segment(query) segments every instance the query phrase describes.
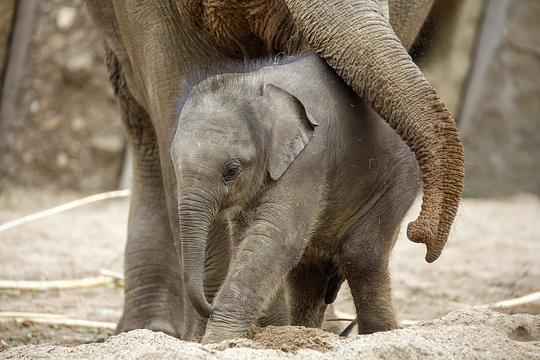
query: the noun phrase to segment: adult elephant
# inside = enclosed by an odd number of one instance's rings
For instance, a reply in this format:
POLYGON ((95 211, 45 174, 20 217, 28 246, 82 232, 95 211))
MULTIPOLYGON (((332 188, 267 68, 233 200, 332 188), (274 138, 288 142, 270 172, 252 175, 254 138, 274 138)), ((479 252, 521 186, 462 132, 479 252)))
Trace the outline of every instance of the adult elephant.
MULTIPOLYGON (((176 183, 170 153, 176 118, 176 109, 181 81, 196 69, 229 59, 241 59, 314 50, 394 129, 415 153, 421 171, 424 192, 421 212, 417 220, 409 224, 408 236, 412 241, 425 243, 427 247, 426 261, 432 262, 439 256, 445 243, 461 197, 463 184, 463 152, 454 121, 443 103, 407 53, 431 6, 432 0, 398 0, 389 2, 378 0, 159 0, 92 0, 87 2, 90 14, 105 38, 110 78, 120 104, 134 156, 134 177, 125 260, 125 305, 118 331, 140 328, 159 330, 184 339, 202 335, 206 320, 192 304, 202 304, 197 286, 203 279, 191 277, 198 272, 187 265, 198 261, 182 261, 182 246, 179 235, 176 183)), ((205 292, 210 301, 225 274, 226 241, 208 241, 206 256, 205 292)), ((214 223, 209 231, 210 237, 220 237, 219 224, 214 223)))

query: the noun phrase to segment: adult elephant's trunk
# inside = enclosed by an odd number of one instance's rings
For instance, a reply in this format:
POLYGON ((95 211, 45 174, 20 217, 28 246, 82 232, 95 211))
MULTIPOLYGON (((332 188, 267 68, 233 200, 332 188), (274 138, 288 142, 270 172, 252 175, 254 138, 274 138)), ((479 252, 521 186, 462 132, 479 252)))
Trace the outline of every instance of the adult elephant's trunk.
POLYGON ((441 99, 414 63, 394 33, 380 5, 381 0, 359 0, 355 1, 335 0, 285 0, 295 21, 314 50, 326 60, 337 72, 401 137, 415 154, 421 171, 424 192, 421 212, 417 220, 409 224, 407 235, 411 241, 425 243, 427 247, 426 261, 431 262, 438 258, 445 244, 462 195, 464 171, 463 150, 454 121, 441 99))
POLYGON ((179 195, 178 202, 182 257, 184 289, 193 306, 201 316, 208 317, 211 315, 212 308, 205 296, 203 280, 204 278, 204 269, 206 242, 211 222, 217 212, 218 208, 216 201, 208 194, 201 190, 188 187, 183 187, 179 195))

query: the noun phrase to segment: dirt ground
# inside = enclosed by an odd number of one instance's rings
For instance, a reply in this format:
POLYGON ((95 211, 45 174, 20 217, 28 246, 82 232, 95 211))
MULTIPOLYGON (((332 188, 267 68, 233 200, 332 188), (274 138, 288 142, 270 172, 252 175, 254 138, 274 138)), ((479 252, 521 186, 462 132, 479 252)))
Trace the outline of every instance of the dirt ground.
MULTIPOLYGON (((391 265, 395 306, 400 320, 425 320, 438 319, 452 310, 519 297, 540 290, 540 199, 532 195, 522 194, 506 198, 490 200, 465 199, 447 245, 441 258, 431 265, 424 262, 424 248, 407 240, 402 230, 392 256, 391 265)), ((122 272, 123 253, 129 199, 123 198, 93 204, 17 227, 0 233, 0 280, 49 280, 72 279, 98 275, 100 268, 122 272)), ((376 336, 352 337, 360 343, 339 340, 327 332, 310 333, 305 329, 290 329, 292 336, 275 329, 266 330, 247 347, 264 348, 269 339, 280 339, 277 349, 297 352, 300 348, 324 351, 335 347, 341 351, 356 351, 371 341, 399 341, 407 343, 407 354, 415 349, 411 342, 415 336, 426 341, 444 341, 445 331, 452 331, 473 349, 483 349, 474 341, 477 331, 484 331, 486 336, 504 336, 501 349, 517 349, 518 358, 530 358, 527 354, 540 354, 540 316, 512 315, 467 310, 452 313, 443 319, 376 336), (298 344, 299 334, 310 340, 298 344), (472 332, 468 341, 466 330, 472 332)), ((115 322, 122 313, 122 288, 110 286, 73 290, 35 292, 0 291, 0 312, 14 311, 62 314, 70 318, 115 322)), ((8 348, 26 344, 47 344, 76 345, 91 342, 102 342, 111 334, 112 330, 43 325, 30 322, 20 324, 0 319, 0 347, 8 348)), ((85 194, 19 190, 0 192, 0 223, 80 197, 85 194)), ((110 339, 102 350, 122 342, 153 343, 163 341, 170 345, 180 341, 164 339, 164 335, 141 331, 110 339)), ((345 293, 339 296, 336 308, 328 312, 327 318, 352 317, 350 296, 345 293)), ((503 311, 509 313, 540 314, 540 303, 536 302, 503 311)), ((20 348, 20 353, 5 352, 0 357, 16 354, 23 357, 55 347, 20 348)), ((348 322, 326 322, 326 327, 335 331, 342 329, 348 322)), ((418 213, 418 201, 411 209, 408 220, 418 213)), ((78 347, 70 353, 73 358, 85 349, 99 349, 78 347)), ((206 349, 194 344, 185 347, 196 351, 206 349)), ((51 350, 58 357, 65 357, 62 353, 51 350)))

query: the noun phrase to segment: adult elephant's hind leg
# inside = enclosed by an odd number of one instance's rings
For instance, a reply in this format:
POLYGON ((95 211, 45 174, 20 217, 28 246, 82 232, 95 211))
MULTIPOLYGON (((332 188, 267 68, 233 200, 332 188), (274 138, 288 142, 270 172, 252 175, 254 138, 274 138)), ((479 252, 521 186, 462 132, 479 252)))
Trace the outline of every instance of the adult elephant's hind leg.
POLYGON ((129 141, 133 155, 133 176, 132 191, 124 265, 125 279, 125 294, 123 314, 116 331, 121 332, 142 328, 164 332, 177 338, 180 334, 181 325, 178 321, 183 318, 181 304, 177 302, 181 297, 181 279, 179 265, 176 255, 168 214, 156 136, 154 129, 146 112, 134 99, 127 86, 120 65, 112 52, 107 49, 107 64, 111 82, 121 109, 122 118, 126 127, 129 141))

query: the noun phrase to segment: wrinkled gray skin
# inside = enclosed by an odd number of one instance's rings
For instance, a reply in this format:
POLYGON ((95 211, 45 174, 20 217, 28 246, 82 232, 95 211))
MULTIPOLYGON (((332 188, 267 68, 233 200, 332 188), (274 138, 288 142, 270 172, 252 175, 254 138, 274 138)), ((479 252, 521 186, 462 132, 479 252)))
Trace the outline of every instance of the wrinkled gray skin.
MULTIPOLYGON (((415 152, 422 170, 424 201, 419 219, 408 230, 410 240, 427 243, 429 261, 435 260, 442 250, 461 195, 463 159, 455 124, 437 94, 408 56, 407 52, 426 17, 433 0, 312 0, 159 0, 92 0, 86 2, 89 13, 105 39, 107 64, 111 80, 121 111, 133 157, 133 181, 125 260, 125 293, 123 314, 116 330, 121 331, 143 328, 159 331, 187 340, 203 334, 205 324, 204 309, 195 309, 192 305, 196 282, 188 277, 194 273, 183 261, 183 245, 180 235, 177 183, 170 152, 174 134, 180 85, 187 75, 199 69, 225 60, 269 57, 277 53, 294 54, 310 49, 323 57, 350 86, 395 129, 415 152)), ((207 251, 206 278, 217 279, 224 276, 222 259, 229 250, 225 241, 213 241, 207 251)), ((213 230, 223 225, 218 218, 210 228, 210 237, 219 237, 222 233, 213 230)), ((207 292, 218 284, 206 281, 207 292)), ((362 178, 350 179, 351 184, 363 183, 362 178)))
POLYGON ((188 271, 186 284, 195 308, 210 317, 203 343, 248 336, 256 319, 264 325, 290 324, 313 327, 320 326, 327 303, 331 302, 344 278, 349 283, 357 311, 360 334, 395 329, 396 323, 391 302, 388 260, 402 220, 419 189, 420 179, 414 156, 393 130, 381 119, 315 54, 281 65, 268 66, 252 72, 217 75, 202 82, 192 90, 181 111, 171 151, 178 185, 178 202, 184 269, 188 271), (224 247, 216 242, 228 241, 229 231, 234 255, 226 278, 200 280, 204 272, 205 248, 224 247), (212 226, 222 236, 206 236, 212 226), (219 230, 214 227, 224 222, 228 225, 219 230), (213 300, 212 307, 205 299, 213 300))

